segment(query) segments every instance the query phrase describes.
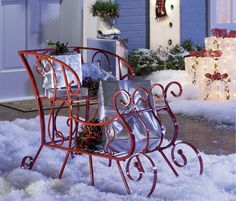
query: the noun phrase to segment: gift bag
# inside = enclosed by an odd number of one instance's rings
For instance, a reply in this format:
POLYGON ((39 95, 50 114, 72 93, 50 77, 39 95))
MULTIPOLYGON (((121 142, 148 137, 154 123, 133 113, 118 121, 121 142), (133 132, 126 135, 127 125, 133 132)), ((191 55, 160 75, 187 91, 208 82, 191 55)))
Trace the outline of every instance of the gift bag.
MULTIPOLYGON (((151 81, 145 80, 120 80, 118 81, 101 81, 100 83, 98 97, 99 111, 99 115, 100 121, 105 121, 111 118, 115 115, 115 112, 113 104, 113 98, 116 91, 123 89, 127 91, 131 96, 137 87, 142 87, 148 90, 151 85, 151 81)), ((161 134, 161 127, 159 123, 152 113, 147 111, 143 112, 138 113, 142 119, 142 121, 138 118, 138 114, 130 115, 124 118, 130 128, 135 136, 135 152, 142 152, 145 147, 147 142, 146 131, 148 129, 149 133, 149 140, 148 149, 152 149, 158 145, 161 134), (148 128, 144 128, 143 121, 146 126, 148 128)), ((116 119, 105 129, 110 132, 104 132, 104 149, 106 150, 110 148, 119 152, 128 151, 130 147, 130 141, 128 136, 128 132, 124 125, 120 120, 116 119)), ((136 104, 126 108, 118 105, 118 109, 121 114, 128 113, 134 111, 134 107, 139 110, 150 108, 150 105, 146 104, 142 102, 137 102, 136 104)), ((145 94, 141 93, 135 93, 135 99, 145 98, 147 97, 141 97, 145 94)), ((152 106, 154 107, 155 104, 152 96, 150 100, 152 106)), ((123 100, 127 101, 127 97, 123 95, 123 100)))

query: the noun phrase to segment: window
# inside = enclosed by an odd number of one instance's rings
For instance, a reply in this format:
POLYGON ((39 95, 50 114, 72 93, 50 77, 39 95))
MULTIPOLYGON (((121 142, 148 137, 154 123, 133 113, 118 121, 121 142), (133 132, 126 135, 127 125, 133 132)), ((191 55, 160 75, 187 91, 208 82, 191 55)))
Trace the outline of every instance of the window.
POLYGON ((210 0, 210 28, 225 28, 229 30, 233 29, 236 30, 236 0, 210 0))

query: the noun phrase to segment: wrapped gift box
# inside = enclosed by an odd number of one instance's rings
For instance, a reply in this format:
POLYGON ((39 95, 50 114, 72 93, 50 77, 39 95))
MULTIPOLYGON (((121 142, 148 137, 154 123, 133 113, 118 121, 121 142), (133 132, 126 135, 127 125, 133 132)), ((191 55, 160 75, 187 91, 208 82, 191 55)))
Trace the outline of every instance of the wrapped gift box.
POLYGON ((226 79, 226 82, 225 82, 221 80, 214 80, 213 83, 212 81, 208 87, 208 82, 206 81, 204 89, 203 87, 201 93, 203 99, 211 100, 222 101, 228 100, 233 98, 232 90, 232 86, 226 79))
POLYGON ((214 58, 208 57, 188 57, 186 58, 185 59, 185 69, 189 76, 192 83, 194 84, 198 84, 202 83, 203 80, 204 82, 205 74, 208 73, 214 73, 215 69, 215 65, 218 65, 216 60, 214 58))
MULTIPOLYGON (((54 86, 54 80, 53 69, 52 69, 50 64, 47 60, 42 61, 42 62, 47 72, 44 75, 43 84, 43 88, 48 89, 52 89, 56 88, 59 89, 67 86, 63 75, 61 64, 53 61, 52 62, 53 67, 55 71, 55 73, 56 81, 55 79, 56 86, 54 86)), ((52 57, 59 60, 63 62, 72 68, 78 76, 80 80, 81 83, 82 79, 82 71, 81 58, 81 54, 74 53, 74 54, 53 55, 50 56, 52 57)), ((74 80, 76 82, 75 77, 70 71, 66 70, 67 80, 68 78, 68 83, 74 80)), ((75 85, 79 84, 75 82, 74 85, 75 85)))
POLYGON ((215 37, 211 36, 213 37, 206 37, 205 40, 205 46, 207 50, 218 50, 222 51, 223 55, 232 54, 236 51, 236 38, 232 38, 226 37, 227 38, 219 37, 215 37))
MULTIPOLYGON (((49 89, 44 89, 44 94, 46 97, 53 98, 53 97, 60 98, 66 98, 68 95, 66 89, 67 88, 60 88, 56 90, 56 94, 54 94, 55 92, 55 90, 51 88, 47 88, 49 89)), ((81 86, 80 91, 77 97, 88 96, 88 88, 82 87, 81 86)), ((78 90, 77 86, 71 88, 72 93, 74 93, 78 90)))

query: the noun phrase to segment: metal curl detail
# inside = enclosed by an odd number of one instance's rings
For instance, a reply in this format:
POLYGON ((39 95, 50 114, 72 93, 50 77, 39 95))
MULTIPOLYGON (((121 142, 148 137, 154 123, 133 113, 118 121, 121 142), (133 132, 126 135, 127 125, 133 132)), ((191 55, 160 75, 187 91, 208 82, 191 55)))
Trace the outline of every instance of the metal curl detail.
POLYGON ((104 147, 105 152, 109 153, 109 155, 112 155, 113 154, 113 150, 110 150, 109 147, 111 143, 112 143, 115 138, 116 134, 114 127, 115 126, 107 127, 109 126, 105 126, 105 130, 104 131, 106 138, 107 139, 105 144, 104 147))
POLYGON ((158 84, 153 84, 150 88, 148 94, 149 92, 149 95, 153 93, 153 95, 156 99, 160 99, 164 97, 165 91, 164 87, 160 84, 156 83, 158 84), (161 94, 159 95, 155 92, 152 91, 156 88, 160 88, 161 90, 161 94))
POLYGON ((132 98, 132 100, 134 105, 136 106, 139 102, 142 103, 148 103, 150 102, 149 95, 147 89, 146 89, 142 87, 138 87, 138 89, 137 87, 133 93, 132 98), (139 96, 141 97, 138 97, 139 96), (136 98, 137 97, 139 98, 136 98))
POLYGON ((57 130, 56 131, 56 135, 55 133, 56 138, 57 138, 61 139, 60 143, 58 143, 54 141, 55 144, 59 145, 63 145, 65 141, 65 138, 62 132, 57 130))
MULTIPOLYGON (((107 54, 107 53, 100 50, 96 50, 97 51, 93 54, 92 58, 92 62, 94 62, 95 59, 98 54, 100 54, 104 55, 105 59, 106 58, 108 65, 108 66, 110 73, 112 69, 111 64, 111 62, 108 55, 107 54)), ((98 61, 101 66, 101 60, 99 59, 98 58, 97 63, 98 61)))
POLYGON ((21 168, 24 169, 29 169, 29 171, 32 167, 33 163, 33 157, 29 156, 26 156, 22 159, 21 164, 21 168))
POLYGON ((171 150, 171 156, 172 160, 176 166, 181 168, 187 165, 187 158, 184 153, 182 149, 180 147, 177 151, 177 152, 181 158, 183 162, 182 164, 176 159, 175 155, 176 151, 175 153, 176 146, 180 145, 181 144, 187 145, 189 147, 193 150, 198 158, 200 169, 199 175, 200 173, 200 176, 203 172, 203 161, 199 151, 198 151, 196 147, 191 144, 187 142, 179 142, 175 144, 174 144, 171 150))
MULTIPOLYGON (((55 109, 55 101, 54 99, 51 103, 52 108, 51 109, 48 121, 48 136, 52 143, 55 144, 59 145, 63 145, 65 141, 65 137, 63 133, 57 129, 57 123, 56 125, 57 119, 57 117, 59 113, 63 106, 64 106, 65 102, 62 103, 58 109, 55 109), (51 131, 51 125, 52 127, 52 134, 51 131), (56 112, 53 111, 56 110, 56 112), (55 139, 56 138, 58 139, 55 139), (61 140, 58 140, 59 139, 61 140)), ((68 126, 68 122, 66 122, 68 126)))
POLYGON ((173 95, 172 96, 176 97, 180 97, 182 94, 182 90, 183 92, 182 87, 183 86, 179 85, 181 84, 175 81, 174 81, 172 82, 171 82, 166 86, 164 90, 165 98, 167 97, 167 93, 169 89, 172 85, 174 85, 178 86, 179 90, 180 91, 178 93, 173 92, 175 91, 171 91, 169 92, 173 95))
POLYGON ((131 106, 132 102, 130 95, 126 90, 120 90, 116 92, 113 99, 113 105, 115 106, 114 108, 117 113, 120 114, 119 109, 118 110, 119 106, 118 107, 117 102, 121 104, 119 105, 125 108, 129 108, 127 107, 131 106), (126 101, 125 99, 126 96, 126 101))
POLYGON ((133 155, 128 159, 126 166, 126 173, 128 178, 133 181, 136 182, 140 181, 145 173, 145 172, 144 168, 140 159, 140 157, 144 157, 150 164, 152 168, 153 174, 153 180, 152 184, 151 189, 148 194, 148 196, 149 198, 154 191, 156 186, 157 180, 157 169, 154 162, 153 161, 148 155, 140 153, 138 153, 133 155), (137 179, 134 179, 130 172, 130 168, 131 162, 133 159, 136 160, 133 164, 134 168, 136 168, 137 169, 139 174, 137 179))
POLYGON ((35 66, 35 67, 37 74, 41 77, 45 76, 44 75, 47 71, 45 67, 42 63, 43 59, 44 61, 45 59, 38 56, 34 56, 36 57, 35 66))

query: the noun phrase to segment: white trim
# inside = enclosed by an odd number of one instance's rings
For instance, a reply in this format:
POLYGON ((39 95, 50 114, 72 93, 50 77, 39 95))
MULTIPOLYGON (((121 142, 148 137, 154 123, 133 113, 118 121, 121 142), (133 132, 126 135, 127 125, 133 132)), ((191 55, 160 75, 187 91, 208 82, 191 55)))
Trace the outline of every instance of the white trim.
POLYGON ((94 18, 90 12, 90 8, 93 2, 95 2, 95 0, 83 0, 83 46, 87 46, 87 39, 90 38, 96 38, 97 34, 97 19, 95 17, 94 18))
POLYGON ((10 4, 14 4, 22 2, 26 2, 26 0, 1 0, 2 5, 10 4))
POLYGON ((26 100, 34 100, 35 98, 35 96, 28 96, 24 97, 20 97, 14 98, 0 99, 0 103, 8 102, 26 100))

